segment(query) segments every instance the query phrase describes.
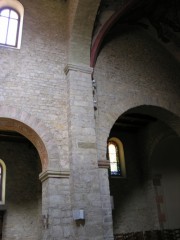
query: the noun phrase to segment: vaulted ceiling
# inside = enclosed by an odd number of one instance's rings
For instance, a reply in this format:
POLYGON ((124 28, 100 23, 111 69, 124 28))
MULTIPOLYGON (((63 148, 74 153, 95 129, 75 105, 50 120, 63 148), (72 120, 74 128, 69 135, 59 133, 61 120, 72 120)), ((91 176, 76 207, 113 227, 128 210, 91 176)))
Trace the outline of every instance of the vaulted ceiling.
POLYGON ((149 29, 151 35, 151 31, 157 39, 164 44, 167 49, 180 61, 180 1, 176 0, 110 0, 101 0, 94 25, 93 35, 92 35, 91 58, 91 66, 94 66, 98 55, 102 46, 106 41, 108 37, 108 39, 114 36, 114 34, 120 34, 126 29, 130 26, 135 25, 142 28, 149 29), (156 29, 156 35, 154 33, 156 29))

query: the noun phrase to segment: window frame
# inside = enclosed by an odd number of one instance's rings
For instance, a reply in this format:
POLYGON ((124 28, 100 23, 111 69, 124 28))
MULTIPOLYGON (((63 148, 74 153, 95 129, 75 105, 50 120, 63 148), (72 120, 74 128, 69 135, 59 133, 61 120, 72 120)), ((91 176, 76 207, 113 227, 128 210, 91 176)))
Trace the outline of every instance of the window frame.
POLYGON ((126 178, 126 170, 125 161, 124 150, 122 142, 120 141, 121 140, 115 137, 110 137, 112 138, 108 139, 107 147, 108 159, 110 162, 110 167, 109 172, 111 177, 115 177, 115 178, 119 177, 122 178, 126 178), (117 169, 119 169, 119 171, 117 171, 117 174, 112 172, 111 169, 111 164, 109 152, 109 143, 114 143, 115 147, 117 148, 116 153, 117 155, 118 153, 117 160, 117 169))
POLYGON ((1 0, 0 3, 0 11, 4 10, 5 9, 11 10, 15 11, 18 15, 19 19, 18 20, 18 26, 16 40, 16 46, 12 45, 5 43, 6 44, 0 43, 0 47, 3 47, 16 49, 20 49, 21 46, 22 34, 23 21, 24 15, 24 8, 22 4, 18 1, 10 0, 1 0))
MULTIPOLYGON (((17 30, 15 39, 16 41, 15 40, 15 45, 7 44, 7 37, 9 29, 9 24, 11 20, 12 19, 14 18, 7 17, 8 19, 8 25, 6 29, 6 42, 4 43, 0 43, 0 45, 8 47, 17 48, 18 42, 19 32, 20 20, 20 16, 19 12, 14 9, 10 7, 3 7, 5 8, 1 8, 0 11, 0 12, 4 10, 9 10, 11 13, 11 11, 15 12, 18 16, 17 22, 18 22, 17 26, 17 30)), ((0 17, 1 19, 1 14, 0 17)))
POLYGON ((0 187, 0 205, 4 205, 5 204, 5 200, 6 184, 6 166, 3 160, 0 159, 0 165, 2 172, 1 172, 0 187))

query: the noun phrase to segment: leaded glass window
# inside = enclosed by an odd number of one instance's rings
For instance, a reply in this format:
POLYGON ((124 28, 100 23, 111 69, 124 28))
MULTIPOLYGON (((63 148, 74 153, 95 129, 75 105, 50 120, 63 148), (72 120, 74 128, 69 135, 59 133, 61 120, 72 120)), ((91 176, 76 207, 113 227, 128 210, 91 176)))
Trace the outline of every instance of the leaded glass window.
POLYGON ((109 141, 108 146, 108 151, 110 163, 110 171, 111 175, 121 175, 120 162, 119 155, 119 151, 118 144, 113 141, 109 141))

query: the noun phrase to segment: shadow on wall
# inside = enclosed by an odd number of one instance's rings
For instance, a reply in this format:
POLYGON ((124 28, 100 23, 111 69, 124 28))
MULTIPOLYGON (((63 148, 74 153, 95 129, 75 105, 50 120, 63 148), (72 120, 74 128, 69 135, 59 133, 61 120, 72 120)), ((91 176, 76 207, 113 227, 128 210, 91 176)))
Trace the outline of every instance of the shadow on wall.
POLYGON ((160 182, 159 186, 156 186, 157 194, 161 195, 162 201, 161 206, 161 210, 164 214, 163 228, 173 229, 180 228, 180 205, 179 207, 180 199, 180 136, 170 135, 161 140, 157 145, 154 150, 151 158, 152 170, 153 176, 160 176, 160 182))
POLYGON ((113 211, 114 233, 117 234, 156 230, 180 228, 180 209, 178 205, 180 201, 180 139, 178 135, 180 121, 178 117, 166 110, 159 107, 151 106, 141 106, 136 108, 131 109, 119 117, 113 126, 110 133, 110 137, 115 137, 120 138, 124 146, 124 150, 127 174, 126 178, 116 177, 110 177, 110 191, 114 198, 114 204, 115 208, 113 211), (155 177, 158 181, 154 181, 155 177))

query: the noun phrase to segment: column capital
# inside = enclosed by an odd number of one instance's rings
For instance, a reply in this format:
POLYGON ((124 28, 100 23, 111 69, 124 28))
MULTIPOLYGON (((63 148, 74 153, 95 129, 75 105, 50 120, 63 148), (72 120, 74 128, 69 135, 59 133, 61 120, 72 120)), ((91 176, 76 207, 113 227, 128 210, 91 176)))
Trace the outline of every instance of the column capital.
POLYGON ((98 160, 98 167, 100 168, 104 168, 108 169, 110 166, 110 161, 108 160, 98 160))
POLYGON ((85 73, 90 74, 92 74, 93 70, 93 68, 87 65, 81 65, 71 64, 67 64, 64 69, 65 74, 67 75, 69 71, 73 71, 85 73))
POLYGON ((70 174, 70 171, 66 170, 62 171, 50 170, 46 170, 39 174, 39 178, 41 181, 42 182, 43 182, 49 178, 69 178, 70 174))

